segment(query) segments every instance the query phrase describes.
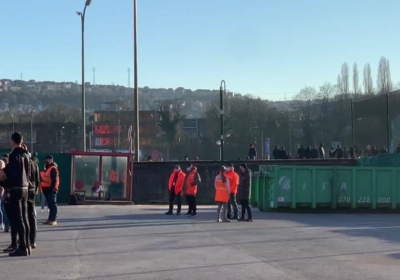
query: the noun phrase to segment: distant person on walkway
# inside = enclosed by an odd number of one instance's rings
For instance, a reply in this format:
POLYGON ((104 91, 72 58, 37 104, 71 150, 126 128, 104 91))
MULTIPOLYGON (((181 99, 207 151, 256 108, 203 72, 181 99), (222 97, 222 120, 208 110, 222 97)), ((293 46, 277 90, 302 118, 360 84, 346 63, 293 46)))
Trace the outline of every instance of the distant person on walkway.
POLYGON ((273 158, 276 160, 280 159, 280 150, 278 145, 274 148, 273 153, 273 158))
POLYGON ((282 146, 280 152, 280 159, 288 159, 287 151, 286 151, 284 146, 282 146))
POLYGON ((396 149, 396 153, 400 153, 400 145, 399 143, 396 149))
POLYGON ((237 220, 238 218, 238 210, 237 199, 236 197, 238 188, 239 180, 239 176, 234 170, 234 166, 232 163, 228 164, 226 170, 225 175, 229 181, 230 189, 230 199, 228 205, 227 219, 233 219, 237 220), (233 217, 232 214, 232 207, 233 209, 233 217))
POLYGON ((317 146, 318 145, 314 145, 311 151, 311 158, 314 159, 318 159, 319 153, 317 146))
POLYGON ((335 151, 337 159, 342 159, 343 157, 343 150, 341 146, 342 145, 338 145, 336 151, 335 151))
POLYGON ((9 161, 0 177, 4 184, 10 191, 7 195, 9 197, 11 217, 10 218, 11 224, 12 244, 4 252, 10 252, 9 256, 16 257, 30 255, 31 251, 29 244, 29 227, 27 206, 30 170, 30 157, 27 151, 22 147, 23 143, 23 137, 21 133, 16 132, 11 135, 11 144, 13 149, 9 156, 9 161), (19 237, 19 246, 17 249, 17 233, 19 237))
POLYGON ((248 158, 251 160, 255 160, 257 157, 257 152, 255 146, 252 144, 251 143, 249 149, 248 154, 248 158))
POLYGON ((347 146, 346 146, 343 151, 343 157, 344 159, 348 159, 350 156, 350 151, 347 146))
POLYGON ((197 216, 197 207, 196 198, 198 185, 200 184, 201 180, 199 173, 197 172, 197 168, 190 163, 188 163, 186 169, 187 173, 185 178, 184 183, 183 189, 186 196, 188 207, 188 212, 185 214, 188 216, 193 217, 197 216))
POLYGON ((177 203, 177 210, 176 215, 180 215, 181 211, 181 199, 184 181, 186 176, 179 165, 175 165, 174 169, 169 178, 168 184, 169 194, 169 210, 164 214, 168 215, 172 215, 173 213, 173 204, 176 197, 177 203))
POLYGON ((217 222, 231 222, 227 217, 227 211, 229 199, 230 189, 230 183, 228 179, 225 174, 226 170, 226 166, 221 166, 220 169, 220 173, 216 176, 214 184, 215 188, 215 201, 218 205, 217 210, 217 222), (222 216, 221 214, 222 211, 222 216))
POLYGON ((250 205, 251 189, 251 172, 248 168, 246 164, 242 164, 240 167, 239 182, 239 197, 242 208, 241 218, 237 221, 244 221, 251 222, 252 220, 252 213, 250 205), (249 218, 245 219, 246 210, 247 212, 247 217, 249 218))
POLYGON ((305 155, 306 159, 311 159, 312 157, 312 149, 310 144, 305 151, 305 155))
POLYGON ((332 158, 336 158, 336 152, 337 152, 333 146, 331 146, 329 155, 331 159, 332 158))
POLYGON ((300 145, 300 147, 297 152, 297 158, 300 159, 304 159, 306 154, 304 153, 306 153, 303 145, 300 145))
POLYGON ((318 151, 319 157, 320 159, 324 159, 325 157, 325 152, 323 143, 320 143, 320 145, 318 151))
POLYGON ((57 225, 57 216, 58 212, 57 201, 57 197, 59 186, 59 172, 57 164, 54 161, 52 156, 49 155, 44 158, 46 165, 46 170, 40 172, 40 181, 41 181, 40 185, 47 202, 50 211, 49 212, 48 220, 43 223, 45 225, 50 225, 54 226, 57 225))

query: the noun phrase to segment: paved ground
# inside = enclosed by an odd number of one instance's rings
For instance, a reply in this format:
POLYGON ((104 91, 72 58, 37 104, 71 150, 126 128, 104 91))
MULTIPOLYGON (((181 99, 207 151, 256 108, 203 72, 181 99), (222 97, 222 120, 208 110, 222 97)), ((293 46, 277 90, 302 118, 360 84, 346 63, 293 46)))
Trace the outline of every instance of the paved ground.
MULTIPOLYGON (((163 208, 156 206, 66 206, 60 208, 59 226, 53 227, 39 226, 38 247, 32 256, 24 258, 10 258, 5 255, 0 257, 0 279, 106 279, 155 280, 254 279, 283 280, 290 279, 303 280, 322 279, 359 280, 373 279, 398 280, 400 273, 400 223, 398 215, 364 215, 301 214, 255 213, 255 221, 251 223, 215 223, 215 208, 202 209, 199 216, 193 219, 182 216, 165 216, 163 208)), ((5 248, 9 241, 9 234, 1 233, 0 244, 5 248)), ((43 222, 46 214, 42 213, 38 215, 43 222)))

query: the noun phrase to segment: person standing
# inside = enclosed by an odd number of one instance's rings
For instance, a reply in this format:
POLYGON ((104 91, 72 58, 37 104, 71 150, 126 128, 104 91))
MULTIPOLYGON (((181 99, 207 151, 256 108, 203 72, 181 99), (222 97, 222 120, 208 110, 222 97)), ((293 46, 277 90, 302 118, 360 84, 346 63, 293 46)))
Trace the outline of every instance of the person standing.
POLYGON ((169 178, 168 184, 169 194, 169 210, 164 214, 168 215, 172 215, 173 213, 173 204, 176 197, 177 203, 177 210, 176 215, 180 215, 181 209, 181 199, 184 181, 186 176, 185 174, 181 169, 179 165, 175 165, 174 169, 169 178))
POLYGON ((226 172, 226 177, 228 178, 230 186, 230 198, 228 206, 228 211, 227 215, 228 219, 238 219, 238 207, 236 197, 238 188, 239 180, 239 176, 234 170, 234 165, 231 163, 227 165, 226 172), (233 209, 233 218, 232 215, 232 207, 233 209))
POLYGON ((251 222, 252 220, 252 213, 250 205, 251 187, 251 172, 248 168, 246 164, 241 164, 240 168, 239 189, 239 197, 242 208, 241 218, 237 220, 240 221, 244 221, 251 222), (246 210, 247 212, 247 217, 249 218, 245 219, 246 210))
POLYGON ((53 226, 57 225, 57 216, 58 212, 57 201, 57 195, 59 187, 59 173, 57 164, 54 161, 52 156, 49 155, 44 158, 46 165, 46 170, 40 172, 40 186, 48 204, 49 212, 48 220, 43 223, 45 225, 53 225, 53 226))
POLYGON ((201 180, 201 178, 198 172, 197 173, 197 168, 190 163, 188 163, 187 168, 187 172, 188 172, 185 178, 184 185, 183 189, 186 196, 188 207, 188 212, 185 214, 192 217, 197 216, 197 212, 196 197, 198 184, 200 184, 201 180))
POLYGON ((36 248, 36 241, 37 221, 37 216, 35 204, 35 198, 39 188, 40 184, 40 176, 38 164, 39 163, 38 159, 33 155, 30 162, 31 166, 30 183, 28 194, 28 218, 30 229, 30 234, 29 239, 31 248, 34 249, 36 248))
MULTIPOLYGON (((1 206, 0 211, 2 228, 4 232, 9 232, 10 230, 10 224, 7 213, 10 210, 6 208, 9 204, 6 203, 6 193, 7 193, 4 187, 0 186, 0 202, 1 206)), ((0 163, 0 170, 3 170, 7 164, 9 155, 8 154, 4 154, 1 158, 0 163)))
POLYGON ((227 217, 227 211, 229 199, 230 191, 230 184, 228 179, 225 174, 226 170, 226 166, 221 166, 220 169, 220 173, 216 176, 214 184, 215 188, 215 203, 216 201, 218 205, 217 212, 217 222, 231 222, 227 217), (221 209, 222 211, 222 218, 221 215, 221 209))
MULTIPOLYGON (((31 253, 31 249, 29 245, 29 227, 27 205, 30 170, 30 159, 27 151, 22 148, 23 140, 22 133, 16 132, 11 135, 11 144, 13 149, 9 157, 9 161, 0 177, 1 180, 4 180, 4 184, 9 187, 10 191, 9 196, 12 215, 11 230, 12 235, 16 235, 18 231, 19 241, 19 247, 15 251, 10 253, 9 256, 15 257, 22 256, 26 256, 31 253)), ((16 247, 16 237, 12 242, 11 247, 16 247)))

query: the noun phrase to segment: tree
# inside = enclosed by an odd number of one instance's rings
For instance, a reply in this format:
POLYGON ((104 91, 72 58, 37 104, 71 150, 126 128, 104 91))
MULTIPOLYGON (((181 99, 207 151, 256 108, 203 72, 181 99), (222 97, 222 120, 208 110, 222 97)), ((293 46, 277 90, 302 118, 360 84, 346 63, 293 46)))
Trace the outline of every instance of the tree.
POLYGON ((341 68, 341 76, 342 90, 344 94, 348 94, 349 92, 349 68, 347 63, 343 63, 342 67, 341 68))
POLYGON ((156 125, 162 130, 163 134, 163 138, 167 146, 167 160, 169 157, 169 148, 175 147, 177 142, 180 131, 180 126, 182 121, 185 117, 181 113, 182 104, 180 100, 167 100, 162 103, 159 108, 160 120, 156 125))
POLYGON ((378 68, 377 88, 379 93, 382 94, 391 92, 393 89, 393 87, 391 79, 390 66, 389 61, 385 57, 381 57, 378 68))
POLYGON ((369 63, 368 63, 364 65, 363 73, 363 77, 364 93, 368 95, 372 95, 374 92, 373 85, 373 81, 371 73, 371 68, 369 63))
POLYGON ((81 118, 80 109, 73 108, 63 104, 57 104, 50 107, 46 108, 46 110, 36 113, 34 113, 34 121, 36 122, 47 123, 77 123, 81 121, 81 118))
POLYGON ((361 92, 361 90, 359 88, 359 76, 357 63, 355 62, 353 66, 353 89, 355 94, 357 94, 361 92))
POLYGON ((294 108, 300 111, 301 115, 301 119, 302 127, 305 138, 306 143, 313 143, 312 128, 312 110, 314 106, 316 97, 317 97, 317 92, 315 88, 307 86, 300 90, 300 92, 295 97, 294 108))

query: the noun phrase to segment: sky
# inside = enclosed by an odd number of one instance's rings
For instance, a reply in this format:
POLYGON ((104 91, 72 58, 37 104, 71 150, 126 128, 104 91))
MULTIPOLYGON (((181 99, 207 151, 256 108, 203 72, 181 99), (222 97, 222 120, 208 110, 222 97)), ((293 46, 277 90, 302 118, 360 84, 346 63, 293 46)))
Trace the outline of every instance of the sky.
MULTIPOLYGON (((400 82, 400 23, 398 19, 400 0, 201 0, 138 0, 138 87, 164 88, 218 89, 223 78, 228 90, 274 100, 290 99, 305 86, 318 87, 326 82, 335 83, 343 62, 347 62, 351 68, 357 61, 362 84, 362 69, 365 63, 370 63, 375 85, 379 58, 383 56, 390 60, 393 84, 400 82)), ((83 11, 85 0, 0 0, 1 17, 0 64, 0 78, 20 79, 21 73, 24 80, 51 81, 81 81, 81 21, 75 11, 83 11)), ((131 69, 131 86, 133 86, 133 0, 93 0, 87 10, 85 24, 85 73, 87 82, 93 82, 93 68, 95 68, 95 84, 112 84, 128 86, 128 68, 131 69)))

